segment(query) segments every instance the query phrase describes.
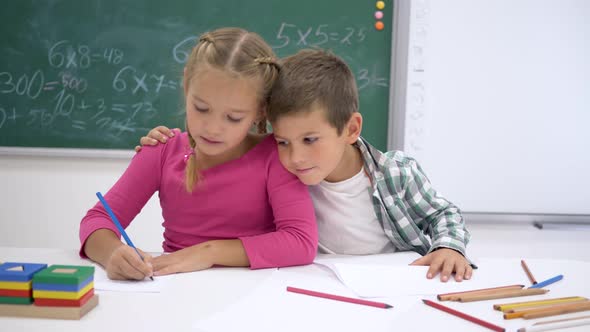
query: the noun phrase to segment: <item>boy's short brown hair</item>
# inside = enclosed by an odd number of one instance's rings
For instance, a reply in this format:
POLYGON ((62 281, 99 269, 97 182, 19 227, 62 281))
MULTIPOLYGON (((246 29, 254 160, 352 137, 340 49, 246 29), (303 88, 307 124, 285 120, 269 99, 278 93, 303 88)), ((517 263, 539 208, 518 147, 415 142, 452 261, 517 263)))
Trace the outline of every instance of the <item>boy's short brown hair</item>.
POLYGON ((353 113, 358 112, 358 93, 354 75, 346 63, 334 54, 321 50, 313 50, 307 49, 285 58, 281 62, 279 77, 271 91, 268 109, 268 118, 272 125, 281 116, 310 109, 313 105, 325 108, 328 122, 337 129, 339 136, 353 113))

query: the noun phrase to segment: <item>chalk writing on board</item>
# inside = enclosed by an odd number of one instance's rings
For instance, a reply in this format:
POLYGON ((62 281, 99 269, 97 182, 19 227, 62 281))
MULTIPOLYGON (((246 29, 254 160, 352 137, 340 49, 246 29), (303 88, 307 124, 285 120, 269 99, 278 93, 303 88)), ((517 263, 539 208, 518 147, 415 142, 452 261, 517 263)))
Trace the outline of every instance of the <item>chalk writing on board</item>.
MULTIPOLYGON (((162 93, 175 93, 182 88, 182 80, 179 73, 164 73, 147 70, 134 63, 132 58, 125 55, 124 50, 106 45, 102 47, 90 47, 83 43, 63 39, 50 44, 45 57, 49 66, 44 69, 30 69, 26 72, 12 72, 8 70, 0 72, 0 94, 16 95, 32 101, 19 105, 0 104, 0 129, 10 126, 24 125, 29 128, 53 130, 54 127, 64 131, 64 125, 74 131, 99 130, 104 137, 112 140, 137 130, 146 131, 145 125, 151 119, 157 117, 159 112, 152 102, 162 93), (101 70, 103 65, 115 69, 110 76, 105 77, 112 90, 100 92, 98 96, 93 92, 101 83, 92 80, 91 70, 101 70), (35 105, 35 100, 45 100, 39 105, 35 105), (137 100, 128 100, 133 96, 137 100)), ((364 28, 347 27, 336 30, 327 24, 303 27, 283 22, 276 32, 277 49, 290 45, 299 48, 316 46, 349 45, 363 42, 366 37, 364 28)), ((368 64, 356 69, 355 74, 359 90, 374 88, 387 88, 388 78, 381 67, 375 64, 368 64)), ((178 64, 185 64, 197 40, 197 36, 188 36, 178 41, 172 48, 171 57, 178 64)))
MULTIPOLYGON (((62 83, 63 88, 71 90, 79 94, 84 93, 88 87, 88 83, 86 79, 79 77, 75 76, 71 73, 62 71, 57 76, 61 78, 60 81, 53 83, 47 90, 53 90, 54 88, 52 85, 55 85, 55 83, 62 83)), ((48 84, 53 82, 47 82, 48 84)))
POLYGON ((197 38, 196 36, 191 36, 184 39, 175 45, 172 50, 172 55, 175 61, 180 64, 184 64, 187 60, 193 47, 195 46, 197 38))
POLYGON ((348 27, 338 30, 333 29, 327 24, 320 24, 316 26, 307 26, 303 27, 288 23, 282 22, 276 34, 275 38, 278 43, 271 46, 275 49, 285 48, 290 45, 294 45, 298 47, 318 47, 330 42, 347 45, 353 45, 353 43, 360 43, 364 41, 366 37, 366 28, 362 27, 358 28, 354 27, 348 27))
POLYGON ((23 98, 34 100, 44 96, 40 106, 33 102, 16 105, 0 105, 0 127, 23 125, 30 128, 53 130, 55 125, 62 129, 69 124, 73 130, 101 129, 101 134, 111 139, 136 130, 145 130, 144 123, 157 116, 158 111, 151 101, 158 99, 157 95, 166 90, 175 92, 181 85, 181 81, 168 75, 141 70, 130 64, 126 64, 127 59, 123 50, 112 47, 104 47, 92 48, 87 45, 63 39, 53 43, 47 49, 46 60, 49 65, 45 70, 38 69, 25 73, 16 73, 8 71, 0 71, 0 94, 11 94, 23 98), (125 102, 118 101, 116 96, 107 91, 102 91, 98 97, 93 92, 88 96, 84 93, 95 85, 101 86, 100 82, 90 82, 85 76, 92 67, 108 65, 116 70, 109 81, 113 91, 139 97, 142 100, 131 100, 123 95, 125 102))
MULTIPOLYGON (((388 78, 385 73, 374 65, 371 69, 364 68, 358 69, 355 76, 357 81, 358 89, 361 90, 372 87, 388 87, 388 78)), ((187 60, 189 55, 197 40, 197 36, 190 36, 185 38, 175 45, 172 50, 172 56, 177 63, 184 64, 187 60)), ((339 39, 337 32, 331 39, 332 41, 335 37, 338 42, 350 43, 350 38, 355 34, 358 42, 362 42, 366 38, 364 28, 357 29, 353 28, 345 28, 346 34, 343 39, 339 39)), ((283 23, 277 34, 277 39, 282 39, 284 45, 272 46, 275 48, 281 48, 286 46, 292 40, 282 31, 286 28, 297 28, 292 24, 283 23)), ((307 43, 308 38, 310 38, 311 28, 309 28, 304 33, 299 29, 296 34, 301 34, 299 42, 303 43, 307 43)), ((319 25, 316 31, 323 39, 327 38, 323 31, 329 25, 319 25)), ((120 84, 117 91, 123 91, 123 81, 120 84)), ((127 70, 132 70, 129 68, 124 68, 120 71, 127 70)), ((318 47, 318 44, 313 45, 318 47)))
POLYGON ((371 70, 365 69, 360 69, 356 76, 358 88, 359 90, 363 90, 367 87, 373 86, 386 87, 388 86, 387 79, 386 77, 378 76, 379 71, 375 64, 371 70))
POLYGON ((17 78, 13 78, 13 74, 9 72, 0 72, 0 93, 7 94, 15 93, 21 96, 25 95, 32 99, 36 99, 40 94, 43 88, 44 80, 43 72, 37 69, 30 78, 27 74, 23 74, 17 78))
POLYGON ((122 50, 115 48, 107 48, 95 50, 86 45, 75 45, 66 40, 60 40, 51 46, 48 53, 48 59, 49 65, 55 68, 75 68, 88 69, 93 63, 100 62, 104 62, 108 64, 117 65, 123 61, 124 57, 124 53, 122 50))
MULTIPOLYGON (((151 102, 143 101, 128 103, 107 103, 103 97, 90 102, 86 100, 83 93, 88 87, 88 83, 86 79, 78 77, 67 71, 62 71, 57 74, 59 80, 45 81, 45 73, 38 68, 30 75, 26 73, 18 75, 7 72, 0 72, 0 92, 4 94, 13 94, 35 100, 43 93, 55 93, 51 99, 51 103, 45 106, 31 105, 25 109, 12 106, 0 105, 0 129, 9 125, 16 125, 22 120, 27 127, 36 128, 50 128, 59 118, 62 123, 65 118, 71 122, 71 128, 78 130, 85 130, 90 126, 101 129, 105 136, 111 139, 116 138, 127 132, 133 132, 137 129, 145 130, 140 124, 156 116, 158 112, 151 102)), ((151 75, 156 83, 155 93, 159 92, 160 87, 168 85, 163 76, 151 75)), ((136 81, 137 77, 132 77, 136 81)))
POLYGON ((16 109, 15 107, 11 107, 13 108, 7 110, 2 107, 0 107, 0 129, 2 128, 4 124, 8 122, 12 122, 15 123, 17 118, 16 109))
POLYGON ((123 92, 129 89, 135 95, 138 91, 147 92, 154 90, 158 94, 162 88, 166 88, 176 90, 180 83, 163 75, 150 74, 146 72, 139 71, 134 66, 127 65, 119 70, 113 79, 112 86, 115 91, 123 92))

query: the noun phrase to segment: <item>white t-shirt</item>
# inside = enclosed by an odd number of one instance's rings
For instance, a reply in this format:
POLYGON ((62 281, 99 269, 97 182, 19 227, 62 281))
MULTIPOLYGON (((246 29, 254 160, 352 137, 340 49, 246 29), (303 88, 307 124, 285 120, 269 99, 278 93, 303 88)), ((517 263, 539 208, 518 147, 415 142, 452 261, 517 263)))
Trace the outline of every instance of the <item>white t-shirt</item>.
POLYGON ((315 207, 319 234, 319 253, 360 255, 395 252, 395 248, 385 234, 382 226, 375 213, 372 201, 370 180, 362 168, 361 171, 352 178, 336 183, 332 183, 324 181, 314 186, 309 186, 309 191, 315 207))

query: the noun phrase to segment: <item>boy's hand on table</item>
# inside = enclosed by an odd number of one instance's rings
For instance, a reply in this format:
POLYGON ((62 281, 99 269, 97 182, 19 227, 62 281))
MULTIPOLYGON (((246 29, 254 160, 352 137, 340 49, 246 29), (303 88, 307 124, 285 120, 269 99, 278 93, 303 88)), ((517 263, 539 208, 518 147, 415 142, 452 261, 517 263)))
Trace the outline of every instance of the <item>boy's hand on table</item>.
POLYGON ((414 261, 409 265, 419 265, 430 266, 430 267, 427 273, 427 278, 432 280, 440 271, 440 280, 444 282, 448 281, 452 273, 455 272, 455 279, 458 283, 464 279, 470 279, 472 275, 473 270, 469 262, 463 255, 456 251, 448 248, 440 248, 414 261))

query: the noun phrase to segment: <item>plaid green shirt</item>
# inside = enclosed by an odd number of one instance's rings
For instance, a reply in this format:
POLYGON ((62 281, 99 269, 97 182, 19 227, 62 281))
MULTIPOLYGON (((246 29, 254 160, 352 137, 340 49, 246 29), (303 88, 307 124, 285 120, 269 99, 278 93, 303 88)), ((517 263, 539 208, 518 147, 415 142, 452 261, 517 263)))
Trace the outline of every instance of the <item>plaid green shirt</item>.
POLYGON ((400 151, 392 151, 383 153, 369 144, 365 139, 359 138, 355 145, 361 152, 363 156, 365 168, 371 180, 373 205, 377 216, 382 225, 386 235, 399 250, 412 250, 424 255, 439 247, 447 247, 458 251, 466 256, 465 249, 470 237, 459 209, 446 199, 438 194, 416 161, 400 151), (432 240, 432 246, 428 237, 432 240))

